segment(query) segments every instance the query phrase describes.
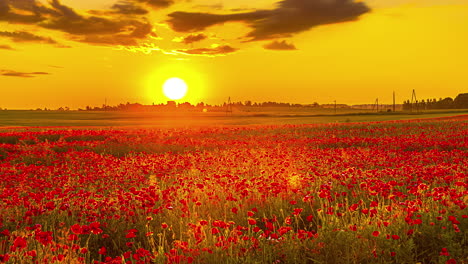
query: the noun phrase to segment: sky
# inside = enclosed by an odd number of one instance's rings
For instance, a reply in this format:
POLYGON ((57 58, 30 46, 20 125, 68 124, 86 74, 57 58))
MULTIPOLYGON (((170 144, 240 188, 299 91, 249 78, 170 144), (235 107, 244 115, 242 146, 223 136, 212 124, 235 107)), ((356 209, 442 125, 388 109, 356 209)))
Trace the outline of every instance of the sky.
POLYGON ((225 0, 0 0, 0 108, 24 109, 69 107, 75 109, 88 106, 115 105, 125 103, 160 104, 170 100, 163 94, 162 87, 165 80, 174 77, 182 78, 188 85, 188 94, 177 102, 220 104, 228 100, 261 102, 270 101, 308 104, 315 103, 373 104, 378 97, 380 103, 392 103, 392 92, 396 94, 397 104, 409 99, 414 88, 418 99, 454 97, 460 93, 468 92, 468 0, 225 0))

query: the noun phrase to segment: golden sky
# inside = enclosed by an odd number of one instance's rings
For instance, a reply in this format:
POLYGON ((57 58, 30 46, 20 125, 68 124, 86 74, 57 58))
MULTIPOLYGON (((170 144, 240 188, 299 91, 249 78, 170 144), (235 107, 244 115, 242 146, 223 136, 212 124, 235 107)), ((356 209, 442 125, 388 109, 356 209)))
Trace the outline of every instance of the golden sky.
POLYGON ((468 92, 468 0, 263 0, 0 0, 0 107, 9 109, 52 108, 67 106, 74 108, 101 105, 106 101, 111 105, 135 101, 144 104, 163 103, 169 100, 162 94, 162 84, 167 78, 178 77, 186 81, 189 87, 187 95, 181 102, 220 104, 230 97, 232 101, 267 101, 326 104, 335 101, 348 104, 373 103, 377 97, 381 103, 392 103, 392 91, 396 92, 398 103, 411 98, 411 92, 414 88, 419 99, 447 97, 454 97, 459 93, 468 92))

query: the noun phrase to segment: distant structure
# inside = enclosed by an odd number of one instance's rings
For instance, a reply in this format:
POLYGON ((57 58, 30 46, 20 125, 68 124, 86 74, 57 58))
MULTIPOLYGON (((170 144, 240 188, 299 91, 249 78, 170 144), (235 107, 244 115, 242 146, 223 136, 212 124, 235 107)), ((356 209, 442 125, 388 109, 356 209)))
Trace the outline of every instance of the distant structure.
POLYGON ((376 100, 373 106, 372 110, 376 110, 376 112, 379 112, 379 102, 377 97, 376 100))
POLYGON ((411 105, 411 113, 416 107, 416 111, 419 112, 418 101, 417 101, 415 89, 414 88, 412 92, 411 105))
POLYGON ((233 110, 232 112, 232 104, 231 99, 232 98, 228 97, 228 101, 226 105, 226 115, 230 114, 228 113, 232 114, 233 110))
POLYGON ((396 110, 396 104, 395 95, 395 91, 393 91, 393 112, 397 111, 396 110))
POLYGON ((177 106, 175 101, 167 101, 167 107, 176 108, 177 106))

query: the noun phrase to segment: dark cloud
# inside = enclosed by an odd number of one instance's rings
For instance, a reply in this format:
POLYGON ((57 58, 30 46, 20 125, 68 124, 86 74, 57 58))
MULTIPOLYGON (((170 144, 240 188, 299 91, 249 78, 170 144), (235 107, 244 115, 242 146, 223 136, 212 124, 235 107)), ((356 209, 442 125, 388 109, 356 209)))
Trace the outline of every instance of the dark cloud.
POLYGON ((113 5, 112 8, 116 13, 128 15, 144 15, 148 13, 149 11, 134 3, 129 1, 119 1, 118 3, 113 5))
POLYGON ((44 18, 39 10, 34 12, 34 6, 28 6, 25 2, 31 2, 35 3, 35 1, 15 0, 0 0, 0 21, 6 21, 10 23, 33 24, 44 20, 44 18), (12 6, 19 9, 21 9, 24 11, 29 11, 29 14, 25 13, 17 12, 10 7, 12 6), (23 6, 27 9, 21 8, 23 6))
POLYGON ((77 13, 71 8, 61 5, 57 0, 52 1, 53 7, 60 11, 62 15, 40 23, 44 28, 54 29, 82 37, 72 37, 73 40, 100 45, 138 45, 137 40, 145 38, 148 36, 154 36, 152 30, 152 26, 148 21, 134 18, 132 16, 120 18, 120 17, 111 18, 95 16, 86 17, 77 13))
MULTIPOLYGON (((152 31, 153 27, 144 17, 138 16, 148 13, 144 9, 138 6, 134 0, 119 1, 113 6, 113 10, 99 12, 98 10, 91 15, 86 16, 63 4, 58 0, 49 0, 49 6, 45 6, 36 0, 0 0, 0 21, 5 20, 10 22, 34 24, 44 28, 60 31, 70 34, 69 38, 75 41, 90 43, 98 45, 137 45, 139 39, 143 39, 149 36, 156 36, 152 31)), ((14 35, 4 32, 3 36, 7 36, 14 39, 14 41, 33 41, 53 44, 57 44, 53 39, 36 36, 24 32, 14 35)), ((58 47, 69 47, 61 45, 58 47)))
POLYGON ((149 13, 149 11, 138 4, 128 0, 121 0, 114 4, 111 8, 111 10, 91 10, 87 12, 94 15, 102 15, 106 16, 113 15, 128 15, 133 16, 131 15, 140 16, 145 15, 149 13))
POLYGON ((7 37, 14 41, 15 42, 33 42, 51 44, 58 44, 56 41, 49 37, 45 37, 36 35, 28 32, 22 31, 11 32, 5 31, 0 31, 0 37, 7 37))
POLYGON ((246 21, 253 21, 263 19, 268 16, 269 11, 260 11, 244 13, 236 14, 228 14, 224 15, 205 13, 201 13, 183 12, 180 11, 169 14, 170 19, 167 21, 173 30, 180 32, 190 32, 201 31, 209 27, 217 24, 221 24, 226 22, 239 21, 239 22, 246 21))
POLYGON ((174 4, 174 1, 172 0, 136 0, 137 2, 144 3, 156 9, 165 8, 166 8, 174 4))
POLYGON ((134 46, 138 45, 138 42, 133 37, 126 35, 120 35, 116 34, 118 35, 87 35, 80 39, 81 42, 90 43, 88 44, 107 45, 111 45, 109 46, 117 45, 130 46, 134 46))
POLYGON ((192 8, 199 9, 203 9, 218 10, 222 10, 224 7, 225 6, 221 3, 217 3, 219 4, 205 5, 197 5, 192 8))
POLYGON ((179 32, 191 32, 200 31, 211 26, 228 22, 243 22, 249 25, 253 30, 245 36, 251 41, 288 37, 296 33, 307 31, 315 26, 357 20, 361 15, 371 11, 364 3, 351 0, 283 0, 278 3, 277 8, 270 10, 260 10, 249 12, 230 14, 197 13, 189 12, 174 12, 170 14, 168 22, 172 29, 179 32))
POLYGON ((274 41, 264 45, 263 47, 266 49, 275 50, 297 50, 297 49, 293 43, 289 44, 284 40, 282 41, 274 41))
POLYGON ((0 49, 11 50, 16 50, 14 48, 8 45, 0 45, 0 49))
POLYGON ((201 55, 210 56, 223 55, 237 51, 238 49, 232 47, 228 45, 222 45, 224 46, 220 46, 213 48, 207 48, 187 49, 181 49, 176 51, 179 53, 190 55, 201 55))
POLYGON ((77 20, 83 19, 83 17, 77 13, 71 8, 67 6, 63 5, 58 1, 60 0, 51 0, 50 3, 50 4, 56 11, 60 12, 63 16, 64 17, 66 17, 70 19, 77 20))
POLYGON ((9 70, 1 70, 0 68, 0 75, 4 76, 13 77, 17 77, 28 78, 35 77, 38 75, 47 75, 51 73, 43 72, 20 72, 9 70))
POLYGON ((189 44, 203 40, 207 38, 208 37, 204 34, 192 34, 183 38, 181 42, 185 44, 189 44))

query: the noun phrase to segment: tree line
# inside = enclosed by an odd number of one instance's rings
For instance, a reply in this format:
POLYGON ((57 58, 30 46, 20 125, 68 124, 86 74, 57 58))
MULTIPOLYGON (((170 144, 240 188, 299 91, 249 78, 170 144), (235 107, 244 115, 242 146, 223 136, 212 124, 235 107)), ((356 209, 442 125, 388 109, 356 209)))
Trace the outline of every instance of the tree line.
POLYGON ((409 100, 403 101, 403 110, 411 111, 414 110, 420 110, 443 109, 468 109, 468 93, 459 94, 454 100, 450 97, 435 99, 417 100, 412 102, 409 100))

